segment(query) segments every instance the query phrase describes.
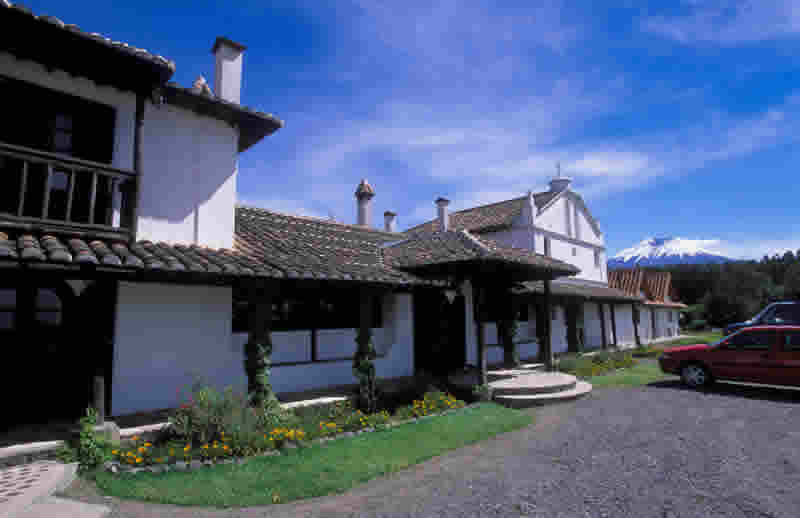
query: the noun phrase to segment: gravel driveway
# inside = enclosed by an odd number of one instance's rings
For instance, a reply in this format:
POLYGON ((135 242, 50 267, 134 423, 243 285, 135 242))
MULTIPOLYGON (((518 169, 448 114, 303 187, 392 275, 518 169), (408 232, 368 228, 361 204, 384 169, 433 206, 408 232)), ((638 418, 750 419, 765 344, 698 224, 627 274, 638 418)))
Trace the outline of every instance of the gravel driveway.
POLYGON ((694 392, 672 381, 641 388, 601 389, 576 402, 536 410, 537 424, 445 455, 393 476, 377 479, 344 494, 290 504, 230 511, 153 505, 99 498, 89 486, 78 484, 67 490, 71 497, 112 505, 114 517, 215 517, 219 516, 320 517, 356 516, 393 517, 423 516, 538 517, 800 517, 800 391, 747 388, 720 384, 711 392, 694 392))

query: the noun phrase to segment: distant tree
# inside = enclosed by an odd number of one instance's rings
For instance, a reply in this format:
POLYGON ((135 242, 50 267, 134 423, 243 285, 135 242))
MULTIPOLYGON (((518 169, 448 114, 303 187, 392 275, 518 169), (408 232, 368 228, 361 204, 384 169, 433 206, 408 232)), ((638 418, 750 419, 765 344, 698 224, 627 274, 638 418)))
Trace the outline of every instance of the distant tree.
POLYGON ((785 276, 785 281, 784 286, 785 296, 800 300, 800 262, 796 262, 787 269, 785 276))

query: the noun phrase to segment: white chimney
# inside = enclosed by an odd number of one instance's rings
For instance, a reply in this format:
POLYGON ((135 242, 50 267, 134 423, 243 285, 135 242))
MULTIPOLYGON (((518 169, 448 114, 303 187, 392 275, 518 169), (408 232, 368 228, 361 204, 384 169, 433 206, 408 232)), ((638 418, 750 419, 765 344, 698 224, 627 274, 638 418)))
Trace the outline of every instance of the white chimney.
POLYGON ((522 213, 522 217, 524 225, 530 225, 532 226, 535 222, 537 211, 533 192, 529 190, 526 195, 525 202, 523 206, 522 213))
POLYGON ((440 196, 435 202, 438 209, 438 213, 439 229, 444 232, 449 230, 449 221, 448 206, 450 201, 440 196))
POLYGON ((556 166, 557 172, 556 177, 549 182, 551 192, 559 192, 564 190, 568 188, 571 182, 571 178, 562 176, 560 163, 557 163, 556 166))
POLYGON ((355 192, 355 196, 357 200, 357 225, 370 226, 370 201, 375 194, 374 190, 367 181, 366 179, 362 179, 355 192))
POLYGON ((396 213, 389 211, 384 212, 385 231, 390 232, 396 232, 396 213))
POLYGON ((240 98, 242 78, 242 64, 243 54, 246 49, 245 46, 224 37, 217 37, 211 51, 215 58, 215 66, 214 91, 219 98, 232 103, 240 104, 240 98))

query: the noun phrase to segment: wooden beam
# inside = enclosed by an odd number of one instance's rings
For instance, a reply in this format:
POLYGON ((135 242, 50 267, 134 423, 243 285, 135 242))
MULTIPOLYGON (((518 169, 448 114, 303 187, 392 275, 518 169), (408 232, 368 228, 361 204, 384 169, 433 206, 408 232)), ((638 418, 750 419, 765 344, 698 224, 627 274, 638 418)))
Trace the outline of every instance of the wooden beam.
POLYGON ((23 160, 22 167, 23 165, 20 190, 20 196, 18 205, 17 216, 23 216, 24 204, 26 193, 27 188, 28 168, 28 163, 23 160))
POLYGON ((547 278, 544 282, 544 299, 545 313, 547 316, 545 320, 545 338, 543 346, 545 351, 544 361, 547 371, 554 371, 554 361, 552 345, 552 318, 551 295, 551 281, 547 278))
POLYGON ((602 349, 606 350, 608 345, 607 341, 606 330, 604 306, 602 302, 598 302, 598 308, 601 327, 602 339, 602 349))
POLYGON ((615 304, 612 302, 610 305, 611 320, 612 330, 613 341, 613 345, 616 349, 619 346, 617 334, 616 320, 615 315, 615 304))
POLYGON ((44 187, 44 192, 41 215, 42 219, 48 219, 50 193, 52 174, 52 165, 48 164, 46 169, 46 173, 44 187))
POLYGON ((131 242, 136 242, 138 238, 138 215, 141 193, 142 161, 142 147, 143 129, 145 105, 145 96, 141 93, 137 92, 136 97, 135 124, 133 159, 133 166, 135 175, 134 180, 134 187, 133 198, 130 202, 130 218, 131 242))
POLYGON ((75 182, 76 182, 77 174, 74 170, 69 173, 69 184, 67 198, 67 204, 65 218, 67 222, 71 221, 71 217, 73 202, 75 182))
POLYGON ((96 200, 97 186, 97 172, 94 170, 91 174, 90 187, 90 200, 88 220, 89 224, 94 224, 94 216, 96 200))

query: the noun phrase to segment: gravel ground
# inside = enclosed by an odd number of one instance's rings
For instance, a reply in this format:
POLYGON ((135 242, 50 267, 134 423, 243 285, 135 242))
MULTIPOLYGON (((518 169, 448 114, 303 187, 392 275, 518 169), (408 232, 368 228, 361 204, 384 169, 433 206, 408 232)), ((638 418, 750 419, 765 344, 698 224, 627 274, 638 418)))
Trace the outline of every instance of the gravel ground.
POLYGON ((422 516, 453 517, 634 517, 638 518, 719 517, 800 517, 800 391, 747 388, 722 383, 709 392, 688 391, 672 380, 642 388, 597 390, 579 401, 535 410, 537 421, 533 426, 446 454, 408 470, 372 481, 344 494, 270 507, 222 510, 154 505, 103 498, 86 482, 78 482, 65 492, 70 497, 112 506, 112 517, 236 517, 240 516, 299 517, 399 517, 422 516))

